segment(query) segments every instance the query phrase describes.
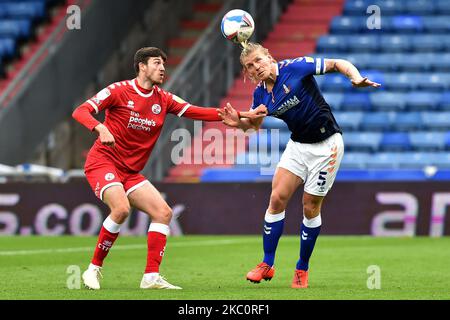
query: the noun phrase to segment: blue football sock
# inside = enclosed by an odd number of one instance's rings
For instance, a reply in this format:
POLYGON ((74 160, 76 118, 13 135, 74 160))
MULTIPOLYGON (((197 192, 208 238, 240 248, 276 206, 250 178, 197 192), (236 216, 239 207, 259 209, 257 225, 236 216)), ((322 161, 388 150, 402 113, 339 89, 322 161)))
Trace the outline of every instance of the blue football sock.
POLYGON ((285 214, 285 211, 281 212, 282 213, 274 214, 266 213, 265 217, 263 235, 263 239, 264 257, 263 262, 267 263, 268 265, 273 266, 275 257, 275 254, 279 239, 281 237, 283 230, 285 214))
POLYGON ((305 218, 303 221, 301 228, 300 243, 300 257, 297 263, 296 268, 298 270, 303 270, 307 271, 309 267, 309 261, 315 245, 317 237, 318 237, 321 229, 321 218, 320 214, 314 218, 309 220, 305 218))

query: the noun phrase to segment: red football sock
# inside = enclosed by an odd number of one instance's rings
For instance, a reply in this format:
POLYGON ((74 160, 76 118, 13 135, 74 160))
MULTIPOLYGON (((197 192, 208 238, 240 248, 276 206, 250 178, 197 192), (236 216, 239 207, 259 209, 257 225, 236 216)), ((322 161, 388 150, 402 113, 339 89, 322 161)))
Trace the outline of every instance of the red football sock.
POLYGON ((119 234, 120 233, 112 233, 107 230, 106 230, 104 226, 102 226, 98 239, 97 244, 92 261, 90 262, 93 264, 100 267, 103 265, 103 261, 107 255, 114 242, 117 238, 119 234))
POLYGON ((148 247, 147 258, 147 262, 146 266, 145 273, 159 273, 159 267, 161 263, 163 257, 167 239, 166 235, 159 232, 149 231, 147 235, 148 236, 147 241, 148 247))

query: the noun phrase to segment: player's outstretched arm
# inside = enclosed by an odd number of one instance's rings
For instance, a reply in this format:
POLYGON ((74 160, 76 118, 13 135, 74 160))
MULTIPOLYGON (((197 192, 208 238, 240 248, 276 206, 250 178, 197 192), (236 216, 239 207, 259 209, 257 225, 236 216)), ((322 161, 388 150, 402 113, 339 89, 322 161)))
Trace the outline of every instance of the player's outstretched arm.
POLYGON ((344 75, 350 79, 354 87, 373 87, 377 88, 381 86, 381 84, 374 82, 370 80, 366 77, 362 77, 360 73, 356 67, 350 62, 346 60, 340 59, 325 59, 325 73, 335 72, 339 72, 344 75))
POLYGON ((250 129, 258 130, 262 124, 264 118, 267 114, 267 108, 262 105, 250 111, 246 112, 239 112, 232 107, 228 102, 226 107, 219 111, 219 115, 222 119, 223 123, 231 127, 241 128, 244 132, 250 129))

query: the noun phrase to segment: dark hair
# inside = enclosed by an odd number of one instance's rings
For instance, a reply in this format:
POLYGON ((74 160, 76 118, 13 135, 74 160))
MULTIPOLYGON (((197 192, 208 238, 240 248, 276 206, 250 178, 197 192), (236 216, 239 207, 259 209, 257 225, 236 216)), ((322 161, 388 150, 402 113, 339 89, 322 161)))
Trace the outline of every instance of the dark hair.
POLYGON ((161 57, 165 63, 166 59, 167 61, 167 56, 161 49, 154 47, 145 47, 140 49, 135 53, 134 60, 134 67, 136 74, 136 76, 139 72, 139 63, 143 62, 141 63, 147 64, 149 58, 154 57, 161 57))

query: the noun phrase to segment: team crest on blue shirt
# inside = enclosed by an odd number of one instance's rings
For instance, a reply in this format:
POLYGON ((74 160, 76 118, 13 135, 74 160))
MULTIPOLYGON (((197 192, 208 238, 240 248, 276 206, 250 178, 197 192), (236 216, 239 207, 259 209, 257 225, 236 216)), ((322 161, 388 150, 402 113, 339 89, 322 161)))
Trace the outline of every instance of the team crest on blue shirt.
POLYGON ((285 94, 289 94, 291 90, 289 87, 284 84, 283 83, 283 87, 285 94))

